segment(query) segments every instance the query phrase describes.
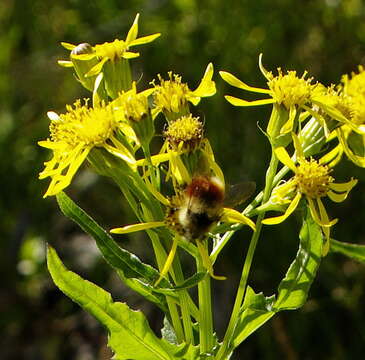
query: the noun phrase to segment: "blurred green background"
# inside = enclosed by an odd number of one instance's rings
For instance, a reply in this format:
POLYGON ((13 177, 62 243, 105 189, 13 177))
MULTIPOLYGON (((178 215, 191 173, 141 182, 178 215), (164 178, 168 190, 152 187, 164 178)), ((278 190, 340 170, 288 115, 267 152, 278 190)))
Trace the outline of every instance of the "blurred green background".
MULTIPOLYGON (((56 289, 45 268, 45 243, 49 242, 54 245, 67 265, 75 271, 113 293, 115 300, 126 301, 134 308, 141 308, 149 318, 152 327, 158 331, 162 320, 161 313, 122 285, 101 258, 92 241, 61 214, 54 199, 41 199, 48 182, 37 180, 37 175, 50 154, 36 145, 36 141, 47 138, 48 131, 47 110, 64 111, 64 105, 87 95, 75 80, 71 71, 57 66, 56 59, 66 59, 67 52, 58 44, 62 41, 74 43, 88 42, 92 44, 124 38, 137 12, 141 13, 140 36, 159 32, 163 35, 152 44, 140 48, 142 56, 133 61, 136 79, 143 73, 142 82, 148 83, 159 73, 164 75, 170 70, 182 75, 192 88, 196 87, 208 62, 213 61, 216 70, 230 71, 254 86, 266 86, 257 66, 259 52, 264 52, 264 63, 268 69, 296 69, 300 75, 305 69, 317 80, 327 85, 339 82, 341 75, 356 70, 358 64, 365 64, 365 3, 360 0, 276 0, 237 1, 205 0, 98 0, 1 0, 0 5, 0 190, 0 265, 1 273, 0 298, 1 360, 109 359, 106 334, 99 324, 56 289)), ((311 290, 308 303, 299 311, 282 313, 249 338, 233 359, 363 359, 365 351, 365 267, 341 256, 331 254, 324 259, 311 290)), ((216 76, 218 94, 212 98, 204 99, 195 112, 205 120, 208 135, 229 183, 251 178, 261 188, 269 155, 269 147, 257 124, 264 127, 270 108, 235 109, 224 100, 223 94, 241 95, 248 99, 253 97, 228 87, 216 76)), ((289 222, 266 231, 258 248, 249 284, 256 290, 271 296, 296 253, 298 221, 293 217, 289 222)), ((107 229, 133 220, 115 186, 105 179, 95 177, 86 167, 78 175, 68 193, 107 229)), ((341 218, 333 232, 335 239, 365 244, 365 196, 364 189, 365 171, 344 160, 335 173, 337 179, 345 181, 350 174, 361 180, 346 202, 329 208, 330 216, 341 218)), ((217 273, 227 275, 229 280, 215 284, 215 318, 218 334, 222 337, 241 270, 249 232, 242 231, 234 237, 217 263, 217 273)), ((139 235, 123 241, 126 247, 134 251, 146 262, 153 261, 144 237, 139 235)))

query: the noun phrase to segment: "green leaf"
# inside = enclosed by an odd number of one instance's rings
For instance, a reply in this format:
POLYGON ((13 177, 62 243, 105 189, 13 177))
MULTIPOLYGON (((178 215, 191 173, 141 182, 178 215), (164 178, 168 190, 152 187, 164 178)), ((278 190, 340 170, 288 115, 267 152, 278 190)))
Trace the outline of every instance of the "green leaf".
POLYGON ((110 334, 109 339, 109 345, 115 353, 114 359, 123 360, 131 359, 138 360, 167 360, 178 359, 171 350, 177 353, 181 351, 182 347, 176 347, 156 337, 150 328, 146 319, 140 311, 132 311, 125 303, 117 302, 113 302, 110 294, 89 281, 83 279, 78 275, 66 269, 54 249, 48 246, 47 258, 48 268, 55 283, 63 292, 98 319, 108 330, 110 334))
MULTIPOLYGON (((158 306, 165 312, 167 311, 166 299, 163 295, 156 293, 152 284, 156 282, 160 275, 158 271, 152 267, 140 261, 138 257, 119 247, 110 235, 101 227, 83 210, 72 201, 65 193, 62 192, 57 195, 57 200, 61 210, 65 215, 80 226, 81 228, 95 239, 97 245, 106 261, 117 270, 118 274, 125 283, 129 287, 143 296, 148 300, 154 303, 158 306)), ((163 279, 160 284, 167 288, 171 288, 170 284, 167 280, 163 279)))
POLYGON ((208 272, 197 272, 182 283, 176 286, 172 287, 162 287, 154 288, 154 291, 160 293, 168 295, 172 295, 175 293, 174 292, 183 290, 188 289, 195 286, 207 276, 208 276, 208 272))
POLYGON ((276 313, 273 310, 273 306, 275 299, 274 295, 270 297, 265 297, 262 293, 256 294, 251 287, 248 286, 246 290, 246 294, 239 321, 236 327, 234 332, 232 344, 233 348, 237 347, 243 341, 250 335, 266 322, 276 313))
POLYGON ((331 238, 330 243, 330 251, 333 252, 337 252, 356 260, 365 264, 365 245, 361 245, 343 242, 338 241, 331 238))
POLYGON ((299 248, 296 257, 289 267, 285 277, 279 285, 277 298, 275 301, 275 296, 266 297, 261 293, 257 294, 249 287, 247 287, 245 298, 233 337, 232 343, 233 349, 237 346, 279 311, 296 309, 302 306, 305 302, 310 288, 319 266, 322 252, 323 236, 320 228, 313 220, 308 210, 299 235, 300 241, 299 248))
POLYGON ((302 306, 305 302, 307 298, 308 292, 313 281, 320 263, 322 251, 323 237, 321 229, 319 225, 315 223, 310 214, 310 211, 306 211, 306 215, 299 235, 300 241, 299 249, 295 259, 290 266, 285 277, 281 282, 278 289, 279 291, 277 299, 274 305, 274 310, 296 309, 302 306))

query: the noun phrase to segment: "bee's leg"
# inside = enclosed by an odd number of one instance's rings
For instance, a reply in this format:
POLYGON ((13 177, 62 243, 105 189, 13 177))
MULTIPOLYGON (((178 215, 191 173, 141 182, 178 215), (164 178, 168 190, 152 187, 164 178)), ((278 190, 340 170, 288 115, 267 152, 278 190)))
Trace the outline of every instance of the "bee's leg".
POLYGON ((201 241, 197 240, 196 242, 200 255, 201 255, 204 267, 206 268, 210 276, 216 280, 226 280, 226 277, 222 276, 218 276, 214 274, 213 267, 208 253, 201 241))
POLYGON ((159 279, 155 282, 154 286, 157 286, 164 277, 165 277, 169 270, 173 261, 174 257, 176 253, 178 242, 177 238, 175 237, 173 241, 172 247, 161 272, 160 275, 159 279))

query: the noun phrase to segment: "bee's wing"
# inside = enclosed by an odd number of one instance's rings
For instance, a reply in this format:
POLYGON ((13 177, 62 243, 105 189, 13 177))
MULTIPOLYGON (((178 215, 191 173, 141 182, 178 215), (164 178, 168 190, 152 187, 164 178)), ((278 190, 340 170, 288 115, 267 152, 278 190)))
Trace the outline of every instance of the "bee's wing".
POLYGON ((254 192, 256 188, 256 186, 255 182, 254 182, 248 181, 250 182, 242 182, 234 185, 228 186, 227 185, 225 198, 224 202, 224 206, 232 208, 246 201, 254 192))

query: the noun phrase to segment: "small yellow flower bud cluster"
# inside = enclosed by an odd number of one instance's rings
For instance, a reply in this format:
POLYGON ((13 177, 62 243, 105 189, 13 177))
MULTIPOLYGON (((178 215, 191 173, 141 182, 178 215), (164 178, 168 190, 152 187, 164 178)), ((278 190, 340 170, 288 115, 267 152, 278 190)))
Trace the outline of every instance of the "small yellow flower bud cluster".
POLYGON ((198 147, 203 137, 203 124, 198 117, 193 117, 190 113, 188 116, 184 116, 170 123, 164 133, 164 137, 165 136, 169 144, 173 149, 177 149, 179 145, 182 146, 182 150, 192 151, 198 147))
POLYGON ((313 199, 320 198, 326 196, 329 190, 329 185, 335 180, 329 175, 331 171, 327 166, 321 165, 315 160, 313 159, 308 160, 304 159, 300 159, 294 179, 301 193, 313 199))

